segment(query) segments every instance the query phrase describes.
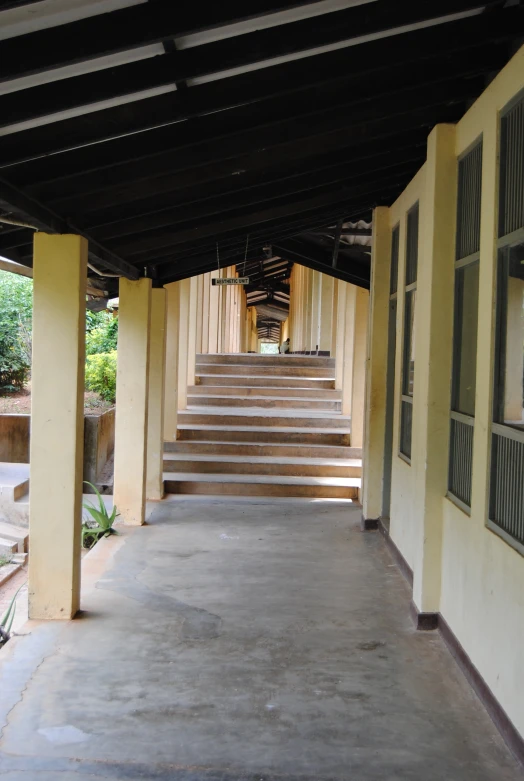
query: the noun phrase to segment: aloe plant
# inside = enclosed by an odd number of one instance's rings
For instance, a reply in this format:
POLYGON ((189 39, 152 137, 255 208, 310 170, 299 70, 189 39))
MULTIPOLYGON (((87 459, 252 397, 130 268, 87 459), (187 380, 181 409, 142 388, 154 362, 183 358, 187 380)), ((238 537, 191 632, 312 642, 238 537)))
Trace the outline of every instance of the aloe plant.
POLYGON ((91 487, 97 496, 99 505, 99 508, 90 503, 84 503, 83 507, 90 515, 92 520, 82 523, 82 545, 87 548, 91 548, 102 537, 106 537, 112 534, 117 534, 116 530, 112 527, 119 514, 115 505, 110 515, 109 514, 100 493, 94 485, 87 481, 84 482, 91 487))
POLYGON ((21 586, 15 593, 10 603, 6 612, 0 620, 0 648, 10 639, 10 634, 16 611, 16 599, 21 588, 21 586))

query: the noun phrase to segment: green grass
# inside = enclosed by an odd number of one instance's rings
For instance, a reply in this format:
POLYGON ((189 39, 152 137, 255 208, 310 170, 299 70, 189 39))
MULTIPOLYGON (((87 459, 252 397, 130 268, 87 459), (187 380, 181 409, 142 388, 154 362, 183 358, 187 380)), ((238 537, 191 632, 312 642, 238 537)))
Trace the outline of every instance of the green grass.
POLYGON ((0 567, 1 567, 10 563, 11 559, 10 557, 5 557, 7 556, 0 555, 0 567))

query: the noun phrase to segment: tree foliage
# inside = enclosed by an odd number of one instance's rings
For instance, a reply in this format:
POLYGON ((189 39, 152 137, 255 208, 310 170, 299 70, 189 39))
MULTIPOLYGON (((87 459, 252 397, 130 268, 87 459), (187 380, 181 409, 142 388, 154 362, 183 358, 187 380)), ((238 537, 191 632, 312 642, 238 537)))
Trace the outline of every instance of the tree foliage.
POLYGON ((114 403, 116 399, 116 379, 117 357, 116 350, 106 353, 100 353, 88 355, 86 359, 86 366, 85 381, 86 389, 98 393, 103 400, 114 403))
POLYGON ((91 355, 111 352, 117 349, 118 327, 118 319, 108 312, 94 313, 90 313, 86 320, 86 355, 91 355))
POLYGON ((27 381, 30 369, 31 357, 32 294, 32 280, 27 278, 18 276, 8 272, 0 271, 0 391, 14 391, 22 388, 27 381))

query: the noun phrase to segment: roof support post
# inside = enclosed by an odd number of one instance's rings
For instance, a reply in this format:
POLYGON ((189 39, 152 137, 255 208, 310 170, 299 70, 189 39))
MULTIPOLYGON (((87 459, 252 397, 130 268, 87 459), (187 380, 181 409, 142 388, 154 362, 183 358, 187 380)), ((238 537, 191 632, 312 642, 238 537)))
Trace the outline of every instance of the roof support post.
POLYGON ((149 380, 148 403, 147 454, 146 495, 149 500, 157 501, 162 499, 164 494, 163 471, 164 409, 166 343, 166 290, 162 288, 156 288, 151 291, 151 321, 149 347, 149 380))
POLYGON ((31 554, 29 568, 29 617, 33 619, 71 619, 80 608, 80 569, 82 502, 84 365, 85 361, 85 310, 88 248, 86 240, 76 235, 52 235, 37 233, 34 238, 34 285, 30 477, 31 493, 30 512, 31 554))
POLYGON ((165 285, 167 314, 166 331, 165 376, 164 399, 164 441, 176 441, 177 435, 178 389, 179 328, 180 316, 180 282, 175 282, 165 285))
POLYGON ((120 285, 116 420, 115 433, 114 500, 125 523, 133 525, 142 525, 145 521, 148 407, 149 377, 149 345, 151 314, 151 279, 144 278, 137 281, 120 280, 120 285))
POLYGON ((386 397, 387 385, 389 312, 391 256, 391 241, 390 210, 386 207, 377 207, 373 214, 373 238, 372 245, 369 335, 369 349, 366 378, 365 433, 364 439, 362 500, 363 510, 363 529, 377 528, 382 511, 383 482, 385 478, 386 397))

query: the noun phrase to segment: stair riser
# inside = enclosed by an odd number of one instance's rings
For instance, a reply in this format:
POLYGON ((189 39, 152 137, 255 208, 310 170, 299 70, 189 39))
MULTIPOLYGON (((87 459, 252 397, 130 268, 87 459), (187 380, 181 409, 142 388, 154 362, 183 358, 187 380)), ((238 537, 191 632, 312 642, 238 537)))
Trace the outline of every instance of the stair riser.
POLYGON ((351 487, 314 486, 271 485, 256 483, 215 483, 187 481, 174 481, 166 480, 164 484, 166 493, 175 494, 247 496, 290 497, 336 498, 357 500, 358 489, 351 487))
POLYGON ((266 457, 333 458, 361 458, 361 449, 344 446, 328 446, 273 444, 248 444, 229 442, 184 441, 179 440, 175 442, 166 442, 164 446, 165 452, 182 453, 197 455, 245 456, 266 457))
POLYGON ((188 387, 188 394, 191 396, 203 396, 207 395, 230 396, 234 398, 243 398, 248 399, 252 396, 277 397, 285 397, 289 399, 324 399, 327 401, 341 401, 341 391, 332 389, 301 388, 281 387, 249 387, 235 386, 235 387, 211 385, 196 385, 188 387))
POLYGON ((295 377, 320 378, 334 379, 334 370, 329 367, 312 367, 302 366, 292 367, 280 366, 270 367, 248 366, 239 366, 224 364, 197 364, 195 370, 196 374, 238 375, 239 374, 247 378, 254 377, 271 377, 288 376, 291 374, 295 377))
POLYGON ((350 435, 346 434, 323 432, 325 433, 292 432, 262 431, 231 431, 226 428, 218 430, 209 430, 203 431, 197 428, 179 429, 179 439, 187 441, 198 440, 237 442, 272 442, 288 444, 323 445, 334 445, 338 446, 350 444, 350 435))
POLYGON ((192 395, 188 397, 188 406, 193 407, 204 407, 208 406, 221 407, 243 407, 253 409, 259 408, 274 409, 308 409, 316 411, 340 411, 341 407, 341 402, 337 401, 298 399, 276 399, 266 398, 248 399, 235 397, 221 398, 217 398, 200 395, 192 395))
POLYGON ((232 354, 228 355, 220 354, 197 354, 196 361, 199 364, 227 364, 239 366, 252 365, 256 361, 256 365, 271 366, 293 366, 297 365, 319 367, 325 367, 334 368, 336 359, 328 357, 304 356, 292 356, 280 355, 276 356, 253 354, 232 354))
POLYGON ((227 481, 227 474, 272 475, 306 477, 361 477, 361 467, 327 466, 314 465, 242 463, 222 461, 218 462, 212 461, 174 461, 165 460, 163 468, 164 472, 183 472, 213 474, 224 474, 227 481))
POLYGON ((252 377, 226 376, 201 376, 208 373, 204 372, 200 374, 197 373, 196 380, 197 384, 201 386, 235 386, 239 388, 247 387, 254 388, 271 386, 271 388, 280 387, 313 389, 317 392, 325 389, 332 390, 336 387, 334 379, 305 379, 269 376, 252 377))
POLYGON ((217 414, 209 414, 205 412, 184 411, 178 414, 178 425, 212 425, 228 427, 240 427, 289 428, 343 429, 347 426, 347 422, 336 417, 310 417, 258 415, 230 415, 226 412, 217 414))

